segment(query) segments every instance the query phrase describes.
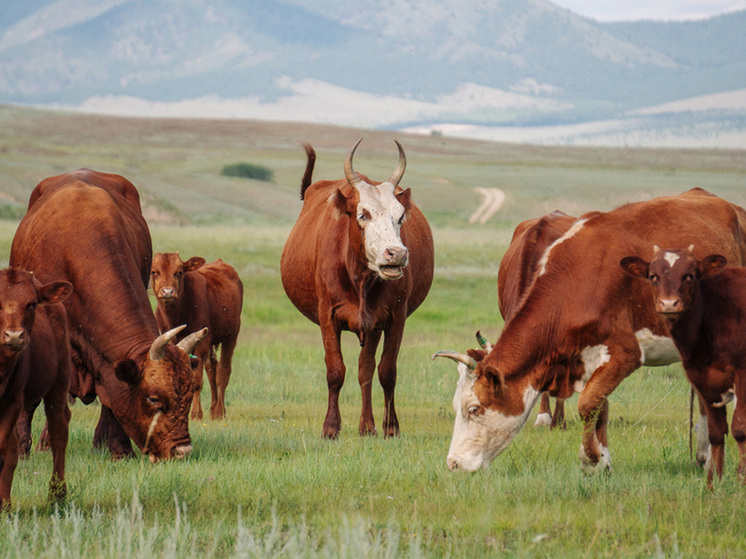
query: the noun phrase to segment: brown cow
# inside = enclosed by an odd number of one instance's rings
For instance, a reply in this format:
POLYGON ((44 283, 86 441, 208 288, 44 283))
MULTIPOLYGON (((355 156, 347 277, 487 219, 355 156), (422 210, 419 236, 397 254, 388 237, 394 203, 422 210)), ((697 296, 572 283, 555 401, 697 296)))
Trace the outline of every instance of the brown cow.
POLYGON ((130 437, 151 461, 184 456, 192 449, 188 426, 188 415, 194 388, 189 353, 205 332, 196 333, 177 347, 167 344, 178 332, 172 331, 160 336, 147 293, 152 251, 150 233, 142 215, 136 188, 123 177, 84 169, 43 180, 31 194, 28 212, 19 225, 11 247, 10 265, 31 270, 39 280, 66 279, 73 285, 73 293, 64 302, 68 315, 73 361, 77 372, 71 383, 71 393, 89 404, 97 395, 102 405, 101 417, 94 436, 94 446, 107 444, 114 458, 133 455, 130 437))
POLYGON ((231 374, 232 358, 239 334, 243 295, 243 285, 235 269, 221 260, 206 265, 204 258, 195 256, 184 262, 177 253, 154 253, 151 269, 151 286, 157 299, 156 320, 162 332, 181 324, 186 324, 185 332, 192 332, 207 327, 208 333, 193 351, 200 363, 195 371, 196 387, 193 400, 191 414, 192 419, 202 419, 203 415, 200 398, 204 368, 206 370, 211 392, 210 419, 220 419, 226 416, 225 393, 231 374), (220 345, 220 361, 216 359, 215 351, 220 345))
POLYGON ((460 355, 460 378, 454 398, 455 426, 447 463, 451 469, 472 471, 486 467, 507 446, 522 427, 542 391, 563 399, 579 391, 579 414, 585 425, 580 455, 582 466, 589 471, 611 468, 607 437, 608 396, 624 379, 641 365, 657 365, 679 361, 679 354, 669 336, 666 324, 650 305, 650 288, 644 289, 618 267, 620 259, 631 254, 650 258, 652 245, 676 246, 694 241, 702 255, 718 252, 739 265, 746 262, 746 212, 741 208, 698 188, 683 194, 630 204, 607 213, 596 212, 580 217, 565 234, 544 252, 530 289, 489 354, 460 355))
POLYGON ((286 242, 281 259, 282 282, 288 296, 302 314, 320 326, 325 353, 329 395, 327 412, 322 431, 324 437, 336 438, 341 427, 338 399, 345 377, 345 367, 340 348, 341 330, 347 330, 357 334, 361 347, 358 378, 362 393, 362 409, 359 427, 360 434, 376 434, 371 402, 371 382, 374 374, 376 351, 382 332, 386 337, 377 373, 384 392, 383 429, 385 436, 399 435, 399 425, 394 402, 398 355, 406 319, 424 301, 433 280, 434 250, 431 231, 425 217, 411 200, 411 192, 398 186, 406 167, 404 151, 398 142, 399 164, 389 179, 382 183, 373 182, 353 171, 352 160, 358 143, 348 155, 344 166, 346 179, 311 183, 316 152, 305 144, 308 160, 301 187, 301 199, 305 200, 300 215, 286 242))
MULTIPOLYGON (((542 217, 524 221, 516 227, 510 244, 500 262, 498 273, 498 302, 501 315, 506 323, 512 318, 521 304, 523 298, 530 289, 535 274, 539 268, 539 262, 541 257, 551 245, 563 236, 577 219, 558 210, 542 217)), ((555 414, 551 414, 550 395, 545 391, 541 396, 539 412, 534 426, 566 427, 563 399, 557 399, 555 405, 555 414)))
POLYGON ((50 483, 50 499, 60 499, 66 495, 65 472, 65 461, 70 413, 67 403, 71 365, 66 313, 60 302, 71 293, 72 287, 68 282, 60 281, 42 285, 28 272, 17 269, 0 270, 0 510, 8 510, 10 506, 11 486, 19 455, 18 419, 24 407, 35 408, 43 398, 49 425, 49 437, 53 459, 53 472, 50 483))
POLYGON ((723 470, 725 437, 728 430, 725 404, 737 396, 737 401, 732 421, 732 433, 739 448, 739 463, 737 471, 742 482, 746 482, 746 268, 725 268, 727 259, 719 254, 711 254, 700 260, 695 259, 692 246, 685 250, 660 250, 655 246, 653 260, 649 262, 637 256, 625 257, 620 263, 624 271, 632 276, 649 280, 652 285, 654 308, 668 320, 672 337, 681 355, 687 376, 705 403, 711 452, 707 481, 708 488, 712 489, 714 473, 721 479, 723 470))

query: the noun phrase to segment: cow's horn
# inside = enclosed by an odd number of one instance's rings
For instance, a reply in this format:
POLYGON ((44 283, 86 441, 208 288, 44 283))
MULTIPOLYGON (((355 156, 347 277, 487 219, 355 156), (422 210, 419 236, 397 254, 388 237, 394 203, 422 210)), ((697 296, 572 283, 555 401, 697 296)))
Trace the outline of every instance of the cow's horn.
POLYGON ((396 168, 387 182, 391 183, 396 187, 399 183, 402 178, 404 173, 406 169, 406 157, 403 148, 398 140, 394 139, 399 151, 399 159, 398 164, 396 168))
POLYGON ((480 331, 476 331, 476 338, 481 348, 489 353, 493 350, 493 345, 483 336, 482 336, 480 331))
POLYGON ((441 350, 432 355, 433 360, 437 357, 445 357, 464 364, 471 370, 475 370, 477 363, 473 358, 466 354, 457 352, 452 350, 441 350))
POLYGON ((187 326, 185 325, 181 325, 166 332, 157 337, 152 343, 149 354, 151 360, 155 361, 163 359, 165 355, 165 346, 181 331, 187 326))
POLYGON ((208 332, 208 328, 206 327, 202 329, 189 335, 179 342, 177 345, 181 350, 188 354, 192 353, 194 349, 200 342, 208 332))
POLYGON ((344 168, 345 175, 348 182, 353 188, 357 188, 358 184, 362 183, 362 181, 358 175, 354 170, 352 163, 353 158, 356 150, 359 145, 362 141, 362 137, 361 137, 350 152, 349 152, 345 161, 344 168))

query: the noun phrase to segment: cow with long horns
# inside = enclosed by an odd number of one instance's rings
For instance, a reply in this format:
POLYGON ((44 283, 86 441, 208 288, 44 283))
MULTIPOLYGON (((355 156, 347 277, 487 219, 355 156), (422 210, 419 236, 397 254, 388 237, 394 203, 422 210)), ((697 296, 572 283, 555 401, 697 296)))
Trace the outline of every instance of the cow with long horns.
POLYGON ((301 186, 301 198, 304 202, 300 215, 286 242, 281 259, 282 282, 288 297, 304 316, 320 326, 325 353, 328 390, 328 407, 322 433, 325 438, 337 438, 341 424, 338 400, 346 372, 340 345, 341 331, 353 331, 361 346, 358 377, 362 394, 362 409, 359 426, 360 435, 376 433, 371 398, 377 346, 383 333, 384 345, 378 368, 378 376, 384 392, 383 433, 387 436, 399 435, 399 422, 395 411, 394 394, 397 375, 397 361, 406 319, 424 300, 432 283, 434 263, 434 250, 432 236, 427 220, 411 199, 411 191, 398 186, 406 167, 406 156, 398 141, 399 163, 389 179, 379 184, 354 171, 352 161, 360 140, 347 156, 344 166, 345 179, 310 183, 316 158, 313 148, 305 143, 307 163, 301 186))

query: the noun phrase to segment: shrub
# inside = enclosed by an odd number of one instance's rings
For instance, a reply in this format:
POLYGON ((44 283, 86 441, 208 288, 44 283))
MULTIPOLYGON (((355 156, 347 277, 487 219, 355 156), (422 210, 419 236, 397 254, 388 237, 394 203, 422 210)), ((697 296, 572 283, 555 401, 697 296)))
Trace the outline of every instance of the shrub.
POLYGON ((221 171, 221 175, 232 177, 239 177, 264 181, 272 181, 273 175, 273 171, 263 166, 250 163, 235 163, 237 164, 225 165, 221 171))

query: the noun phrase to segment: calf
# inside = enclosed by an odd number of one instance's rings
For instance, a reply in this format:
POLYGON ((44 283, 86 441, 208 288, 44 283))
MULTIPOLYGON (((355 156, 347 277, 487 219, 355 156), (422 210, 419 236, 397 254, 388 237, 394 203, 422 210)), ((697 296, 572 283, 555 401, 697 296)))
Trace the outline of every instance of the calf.
POLYGON ((50 499, 61 499, 66 493, 64 472, 70 413, 67 402, 71 367, 67 319, 64 307, 60 304, 73 290, 69 282, 59 281, 43 285, 28 272, 17 269, 0 270, 0 509, 9 510, 12 482, 19 455, 18 419, 24 407, 36 407, 43 398, 49 426, 49 437, 53 458, 53 472, 50 483, 50 499))
POLYGON ((232 370, 232 358, 238 337, 243 298, 243 285, 234 268, 219 259, 213 263, 205 264, 205 259, 195 256, 183 262, 177 253, 155 253, 151 267, 151 285, 157 299, 156 320, 161 331, 169 330, 178 324, 187 324, 186 333, 208 327, 208 333, 193 351, 200 362, 195 374, 196 385, 191 410, 191 419, 201 419, 203 415, 200 398, 204 367, 206 371, 211 390, 210 418, 215 419, 226 417, 225 394, 232 370), (220 361, 216 359, 215 349, 220 345, 220 361))
POLYGON ((728 430, 725 404, 733 398, 734 393, 738 398, 732 422, 732 433, 737 442, 739 453, 738 476, 746 483, 746 268, 725 268, 727 261, 723 255, 712 254, 700 260, 695 259, 691 245, 687 250, 661 250, 657 247, 650 263, 637 256, 624 257, 619 264, 630 276, 647 279, 652 285, 653 297, 656 311, 667 319, 672 337, 681 355, 686 375, 705 403, 711 452, 706 485, 712 490, 714 474, 722 478, 725 436, 728 430))

